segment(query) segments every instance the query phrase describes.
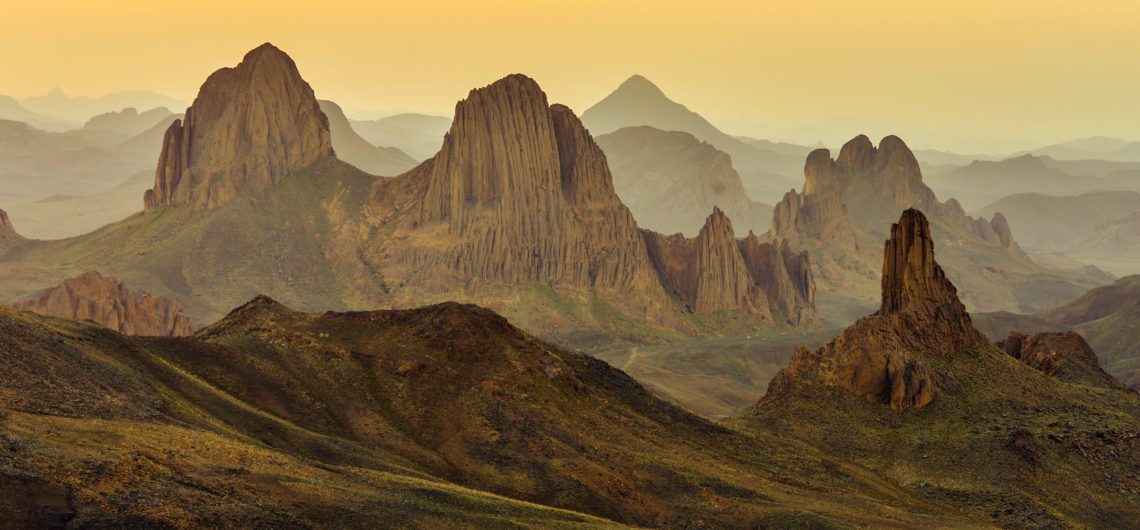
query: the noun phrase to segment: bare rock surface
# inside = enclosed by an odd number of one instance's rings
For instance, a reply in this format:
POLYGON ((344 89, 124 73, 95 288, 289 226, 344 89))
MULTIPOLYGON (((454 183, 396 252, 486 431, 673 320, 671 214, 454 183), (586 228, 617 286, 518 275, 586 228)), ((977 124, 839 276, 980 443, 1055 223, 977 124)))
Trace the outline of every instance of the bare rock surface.
POLYGON ((309 166, 322 158, 333 154, 328 121, 322 112, 311 88, 302 78, 293 60, 276 47, 267 43, 249 52, 237 66, 216 71, 207 80, 182 120, 175 121, 166 132, 155 178, 154 188, 145 193, 146 210, 169 206, 187 205, 202 208, 213 208, 229 202, 239 193, 262 193, 286 175, 309 166))
POLYGON ((194 327, 177 300, 169 297, 156 297, 146 292, 133 290, 117 280, 92 271, 75 278, 68 279, 58 286, 44 291, 32 298, 12 305, 15 309, 30 311, 45 315, 76 320, 90 320, 109 328, 128 335, 151 336, 187 336, 193 333, 194 327))
POLYGON ((768 393, 777 394, 800 384, 821 384, 840 387, 871 400, 882 401, 894 409, 921 408, 933 401, 947 382, 943 382, 921 360, 927 356, 947 355, 965 351, 972 345, 988 342, 974 327, 952 284, 934 258, 934 248, 927 219, 920 211, 908 209, 891 229, 891 237, 885 244, 882 280, 882 303, 879 311, 856 322, 830 343, 814 352, 800 347, 789 363, 772 381, 768 393))

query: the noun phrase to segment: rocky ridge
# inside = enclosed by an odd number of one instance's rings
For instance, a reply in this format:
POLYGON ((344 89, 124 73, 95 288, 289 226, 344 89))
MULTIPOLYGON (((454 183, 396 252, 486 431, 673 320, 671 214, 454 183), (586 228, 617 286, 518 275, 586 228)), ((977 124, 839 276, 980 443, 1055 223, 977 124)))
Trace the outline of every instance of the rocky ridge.
POLYGON ((919 210, 907 209, 891 230, 891 238, 885 243, 882 279, 882 302, 879 311, 858 321, 832 342, 814 352, 800 347, 786 368, 780 371, 769 386, 769 394, 781 394, 796 385, 816 383, 843 388, 857 395, 889 404, 892 409, 921 408, 932 402, 950 381, 943 381, 922 362, 923 357, 961 352, 976 344, 988 342, 974 327, 955 290, 934 258, 934 250, 928 220, 919 210))
POLYGON ((126 335, 149 336, 187 336, 193 333, 194 327, 177 300, 169 297, 156 297, 144 291, 132 290, 113 277, 105 277, 94 271, 66 280, 58 286, 44 291, 29 299, 12 305, 17 310, 30 311, 44 315, 75 320, 90 320, 126 335))
POLYGON ((229 202, 239 193, 261 194, 286 175, 309 166, 322 158, 333 154, 328 121, 319 106, 311 88, 301 77, 294 62, 284 52, 267 43, 249 52, 237 66, 216 71, 206 81, 182 120, 177 120, 167 129, 156 173, 154 187, 146 192, 144 202, 147 211, 162 207, 187 205, 198 208, 213 208, 229 202))

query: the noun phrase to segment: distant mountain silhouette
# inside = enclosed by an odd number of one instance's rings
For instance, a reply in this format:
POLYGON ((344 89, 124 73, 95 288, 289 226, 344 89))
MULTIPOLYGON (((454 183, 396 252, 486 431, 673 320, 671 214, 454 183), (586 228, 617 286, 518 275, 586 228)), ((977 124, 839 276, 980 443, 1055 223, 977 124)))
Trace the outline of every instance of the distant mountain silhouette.
POLYGON ((174 110, 181 110, 187 106, 186 102, 151 91, 122 91, 95 97, 81 96, 68 96, 60 88, 55 88, 46 95, 21 98, 19 101, 22 105, 35 112, 71 122, 83 123, 95 116, 127 108, 148 109, 163 107, 174 110))
POLYGON ((350 120, 352 127, 368 142, 377 146, 388 146, 397 148, 419 161, 429 159, 438 152, 443 142, 443 136, 450 129, 451 121, 450 117, 405 113, 372 120, 350 120))
POLYGON ((132 137, 142 133, 162 121, 176 114, 165 107, 158 107, 140 113, 137 109, 131 107, 115 112, 110 112, 98 115, 85 122, 83 128, 87 130, 96 130, 107 131, 132 137))
POLYGON ((1094 235, 1099 225, 1123 217, 1140 210, 1140 193, 1133 191, 1098 191, 1078 195, 1060 196, 1041 193, 1021 193, 1004 197, 979 210, 980 215, 988 217, 999 211, 1004 215, 1023 246, 1031 248, 1063 251, 1070 250, 1073 245, 1094 235))
POLYGON ((613 92, 582 113, 582 121, 593 134, 599 135, 634 126, 648 126, 665 131, 677 131, 686 132, 730 155, 734 166, 744 179, 744 184, 755 201, 773 202, 797 180, 802 170, 802 154, 788 151, 787 146, 778 147, 758 145, 756 140, 743 141, 719 130, 703 117, 669 98, 654 84, 640 75, 634 75, 623 83, 613 92))
POLYGON ((750 200, 729 155, 685 132, 661 130, 646 126, 625 128, 596 138, 605 153, 613 175, 615 190, 637 219, 639 226, 665 234, 682 233, 691 237, 695 236, 713 207, 720 207, 732 221, 733 226, 744 235, 750 230, 761 235, 771 223, 772 206, 750 200))
POLYGON ((366 141, 352 127, 339 106, 331 101, 319 100, 319 106, 329 120, 329 124, 333 148, 338 158, 372 174, 386 176, 398 175, 415 167, 418 162, 397 148, 391 147, 378 147, 366 141))

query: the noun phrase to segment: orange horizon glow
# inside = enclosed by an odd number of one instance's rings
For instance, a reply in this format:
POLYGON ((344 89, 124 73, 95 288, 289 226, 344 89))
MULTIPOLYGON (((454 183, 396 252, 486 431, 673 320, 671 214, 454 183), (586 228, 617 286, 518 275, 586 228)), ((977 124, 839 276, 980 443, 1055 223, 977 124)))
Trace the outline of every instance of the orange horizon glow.
POLYGON ((336 101, 348 110, 410 111, 449 115, 456 100, 508 73, 522 72, 536 79, 554 100, 582 112, 632 74, 645 75, 671 96, 733 133, 803 141, 898 133, 916 146, 968 150, 962 138, 978 138, 978 148, 1011 149, 1099 134, 1140 140, 1140 52, 1140 9, 1131 0, 936 1, 931 2, 791 0, 761 2, 583 1, 572 3, 538 1, 302 2, 293 0, 172 3, 129 0, 98 3, 75 0, 5 6, 10 24, 0 35, 0 93, 17 97, 41 95, 58 86, 70 95, 97 95, 123 90, 152 90, 189 101, 212 70, 236 64, 247 50, 269 40, 291 55, 319 97, 336 101))

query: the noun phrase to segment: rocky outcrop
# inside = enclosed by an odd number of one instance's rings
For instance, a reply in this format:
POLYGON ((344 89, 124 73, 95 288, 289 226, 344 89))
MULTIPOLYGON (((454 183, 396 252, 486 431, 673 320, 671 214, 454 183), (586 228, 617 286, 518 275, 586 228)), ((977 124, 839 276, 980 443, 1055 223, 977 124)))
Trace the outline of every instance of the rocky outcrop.
POLYGON ((762 243, 753 232, 740 241, 735 238, 730 220, 721 210, 715 208, 696 238, 686 238, 680 234, 666 236, 647 230, 643 230, 651 259, 658 274, 669 290, 685 303, 687 308, 694 313, 708 313, 725 310, 742 309, 761 318, 796 325, 803 325, 814 321, 816 316, 815 287, 810 261, 806 252, 795 253, 785 240, 782 244, 762 243))
MULTIPOLYGON (((366 218, 392 221, 391 234, 376 254, 368 255, 365 268, 382 271, 384 285, 393 285, 393 297, 400 303, 408 293, 439 293, 475 301, 491 291, 534 285, 591 293, 640 319, 659 324, 676 324, 678 299, 693 313, 742 310, 758 319, 770 321, 769 294, 743 259, 727 216, 717 209, 697 238, 669 237, 641 230, 615 191, 605 155, 570 109, 550 103, 535 81, 521 75, 512 75, 473 92, 456 106, 456 116, 438 155, 407 174, 375 183, 366 218)), ((814 320, 810 266, 794 270, 801 288, 781 291, 801 298, 783 303, 785 320, 796 323, 814 320)))
POLYGON ((679 234, 665 236, 649 231, 644 231, 651 258, 660 276, 670 290, 684 302, 689 310, 695 313, 706 313, 734 309, 743 309, 766 320, 772 320, 768 297, 749 269, 737 245, 730 222, 721 210, 715 208, 696 238, 690 239, 679 234))
POLYGON ((641 317, 659 320, 672 315, 671 304, 646 254, 645 244, 631 213, 621 202, 614 191, 605 156, 569 108, 549 104, 545 94, 531 78, 515 74, 473 92, 457 104, 455 118, 438 155, 396 181, 378 183, 373 195, 373 216, 400 215, 411 245, 393 245, 384 256, 388 271, 408 271, 398 280, 437 290, 475 283, 502 286, 542 284, 592 289, 641 317), (392 205, 392 197, 401 195, 406 188, 414 195, 405 206, 392 205))
POLYGON ((839 387, 868 399, 882 402, 894 409, 921 408, 933 401, 940 391, 941 378, 922 363, 922 357, 953 354, 988 341, 974 327, 955 290, 934 258, 934 247, 927 218, 918 210, 908 209, 891 229, 891 238, 885 243, 882 278, 882 303, 879 311, 858 321, 832 342, 814 352, 801 348, 770 384, 769 394, 780 395, 800 385, 819 384, 839 387))
POLYGON ((328 121, 320 109, 311 87, 301 77, 293 61, 284 52, 267 43, 249 52, 236 67, 219 69, 208 78, 182 120, 175 121, 167 130, 156 173, 154 188, 146 192, 144 200, 146 209, 183 205, 201 208, 213 208, 229 202, 240 193, 258 194, 263 192, 289 174, 300 170, 333 153, 328 121))
POLYGON ((1124 385, 1101 368, 1099 358, 1092 348, 1079 333, 1071 331, 1065 332, 1045 332, 1029 336, 1015 331, 995 345, 1012 357, 1041 372, 1065 381, 1117 389, 1125 389, 1124 385))
POLYGON ((103 276, 97 272, 88 272, 81 276, 66 280, 58 286, 44 291, 30 299, 12 305, 15 309, 30 311, 50 316, 76 320, 90 320, 109 328, 128 335, 151 336, 186 336, 193 333, 194 327, 177 300, 167 297, 155 297, 146 292, 132 290, 114 278, 103 276))
POLYGON ((798 325, 814 321, 817 311, 815 296, 815 280, 808 251, 794 252, 787 240, 775 242, 761 242, 755 234, 751 233, 746 237, 738 241, 739 250, 750 273, 766 294, 769 305, 775 315, 779 315, 790 324, 798 325))
POLYGON ((617 193, 633 213, 640 227, 664 234, 682 233, 695 238, 711 209, 720 207, 740 232, 751 231, 761 233, 767 230, 772 218, 771 207, 751 200, 728 154, 686 132, 661 130, 646 126, 624 128, 596 139, 605 151, 617 193))

